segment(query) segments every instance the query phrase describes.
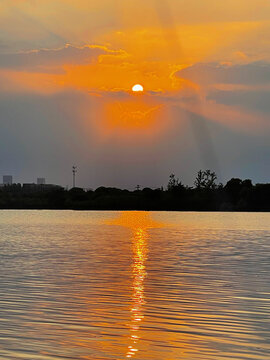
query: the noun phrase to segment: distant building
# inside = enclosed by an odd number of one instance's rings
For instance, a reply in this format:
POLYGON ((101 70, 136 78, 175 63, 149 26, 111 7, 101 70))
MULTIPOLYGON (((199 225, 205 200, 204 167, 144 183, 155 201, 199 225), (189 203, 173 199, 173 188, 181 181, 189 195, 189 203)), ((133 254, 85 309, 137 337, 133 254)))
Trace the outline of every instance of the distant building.
POLYGON ((42 184, 28 183, 24 183, 22 187, 24 192, 32 192, 49 191, 64 189, 61 186, 53 184, 42 184))
POLYGON ((12 176, 10 175, 4 175, 3 178, 3 185, 12 185, 13 181, 12 176))
POLYGON ((45 185, 45 178, 37 178, 37 185, 45 185))

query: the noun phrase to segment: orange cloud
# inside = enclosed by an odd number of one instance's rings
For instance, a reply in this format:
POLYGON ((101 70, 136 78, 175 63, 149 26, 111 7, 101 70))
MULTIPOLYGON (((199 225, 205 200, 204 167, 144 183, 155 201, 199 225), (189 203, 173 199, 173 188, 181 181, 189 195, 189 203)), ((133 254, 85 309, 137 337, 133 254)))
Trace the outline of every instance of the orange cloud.
POLYGON ((233 47, 234 43, 259 27, 259 23, 236 23, 184 25, 173 29, 174 35, 168 44, 168 38, 163 36, 163 28, 144 28, 111 32, 97 38, 98 43, 106 45, 93 45, 75 46, 67 45, 61 48, 39 50, 15 54, 5 54, 0 61, 0 65, 19 70, 23 73, 7 71, 6 76, 12 77, 12 82, 16 82, 16 76, 20 85, 25 81, 25 87, 38 90, 38 84, 42 93, 45 89, 74 88, 89 91, 116 91, 121 90, 128 91, 134 83, 142 83, 147 91, 172 92, 195 85, 174 75, 177 71, 194 63, 207 59, 223 59, 229 45, 233 47), (36 76, 31 75, 33 71, 38 72, 36 76), (176 41, 180 39, 181 45, 176 41), (41 73, 49 73, 45 76, 41 73))
MULTIPOLYGON (((241 123, 252 129, 253 123, 248 114, 242 115, 244 110, 221 107, 215 104, 206 103, 209 109, 199 110, 193 102, 187 99, 195 94, 203 101, 206 95, 206 89, 205 84, 198 81, 199 77, 191 78, 181 76, 185 69, 199 62, 236 60, 236 52, 243 62, 241 54, 246 54, 245 48, 252 33, 261 31, 262 22, 228 22, 196 24, 184 24, 180 25, 176 22, 171 26, 166 21, 160 26, 152 26, 137 28, 122 28, 116 31, 105 32, 101 35, 96 37, 95 42, 86 45, 76 46, 68 45, 54 49, 44 49, 5 55, 0 61, 1 68, 0 73, 2 90, 11 92, 26 91, 38 92, 46 94, 71 89, 79 90, 101 99, 98 103, 102 110, 97 111, 100 120, 96 127, 98 132, 104 136, 115 134, 123 136, 138 135, 143 133, 148 136, 161 133, 161 129, 165 128, 166 121, 160 121, 160 117, 167 115, 167 109, 171 104, 180 106, 211 119, 218 117, 218 121, 225 121, 224 113, 236 119, 233 126, 241 123), (146 91, 145 96, 139 99, 130 96, 129 92, 134 83, 141 83, 146 91), (238 46, 241 41, 244 45, 238 46)), ((215 73, 211 84, 215 84, 215 73)), ((88 4, 80 2, 81 7, 88 4)))

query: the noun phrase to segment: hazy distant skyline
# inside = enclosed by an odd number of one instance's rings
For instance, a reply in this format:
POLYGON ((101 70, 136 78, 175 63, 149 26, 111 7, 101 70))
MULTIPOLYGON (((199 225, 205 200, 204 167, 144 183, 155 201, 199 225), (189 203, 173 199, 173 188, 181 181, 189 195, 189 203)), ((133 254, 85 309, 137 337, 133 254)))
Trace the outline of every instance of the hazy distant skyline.
POLYGON ((249 178, 255 183, 270 182, 270 101, 270 4, 268 0, 229 0, 225 2, 192 0, 165 0, 133 1, 107 0, 93 1, 49 0, 42 2, 35 0, 3 0, 0 5, 0 175, 12 174, 14 182, 34 182, 39 177, 46 177, 46 182, 72 186, 72 164, 78 165, 77 185, 84 187, 113 186, 132 189, 137 185, 156 187, 166 184, 172 171, 184 183, 192 185, 198 170, 208 168, 218 173, 218 181, 225 182, 232 177, 249 178), (145 91, 141 95, 130 93, 135 83, 143 84, 145 91))

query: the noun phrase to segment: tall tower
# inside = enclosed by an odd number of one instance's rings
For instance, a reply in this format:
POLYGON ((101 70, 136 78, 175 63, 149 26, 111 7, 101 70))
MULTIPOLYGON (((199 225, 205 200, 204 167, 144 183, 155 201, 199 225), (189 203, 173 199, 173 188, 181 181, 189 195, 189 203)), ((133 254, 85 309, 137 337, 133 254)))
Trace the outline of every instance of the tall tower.
POLYGON ((76 185, 76 180, 77 166, 72 166, 73 180, 73 187, 77 186, 76 185))

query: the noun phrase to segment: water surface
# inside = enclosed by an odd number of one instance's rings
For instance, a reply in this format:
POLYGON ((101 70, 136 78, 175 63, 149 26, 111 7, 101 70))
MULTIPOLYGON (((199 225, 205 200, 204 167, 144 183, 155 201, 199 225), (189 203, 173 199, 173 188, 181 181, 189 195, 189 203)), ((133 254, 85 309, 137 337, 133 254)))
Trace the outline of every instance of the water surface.
POLYGON ((238 360, 270 360, 270 213, 257 213, 105 212, 43 211, 0 211, 0 359, 90 359, 213 360, 229 359, 238 360))

